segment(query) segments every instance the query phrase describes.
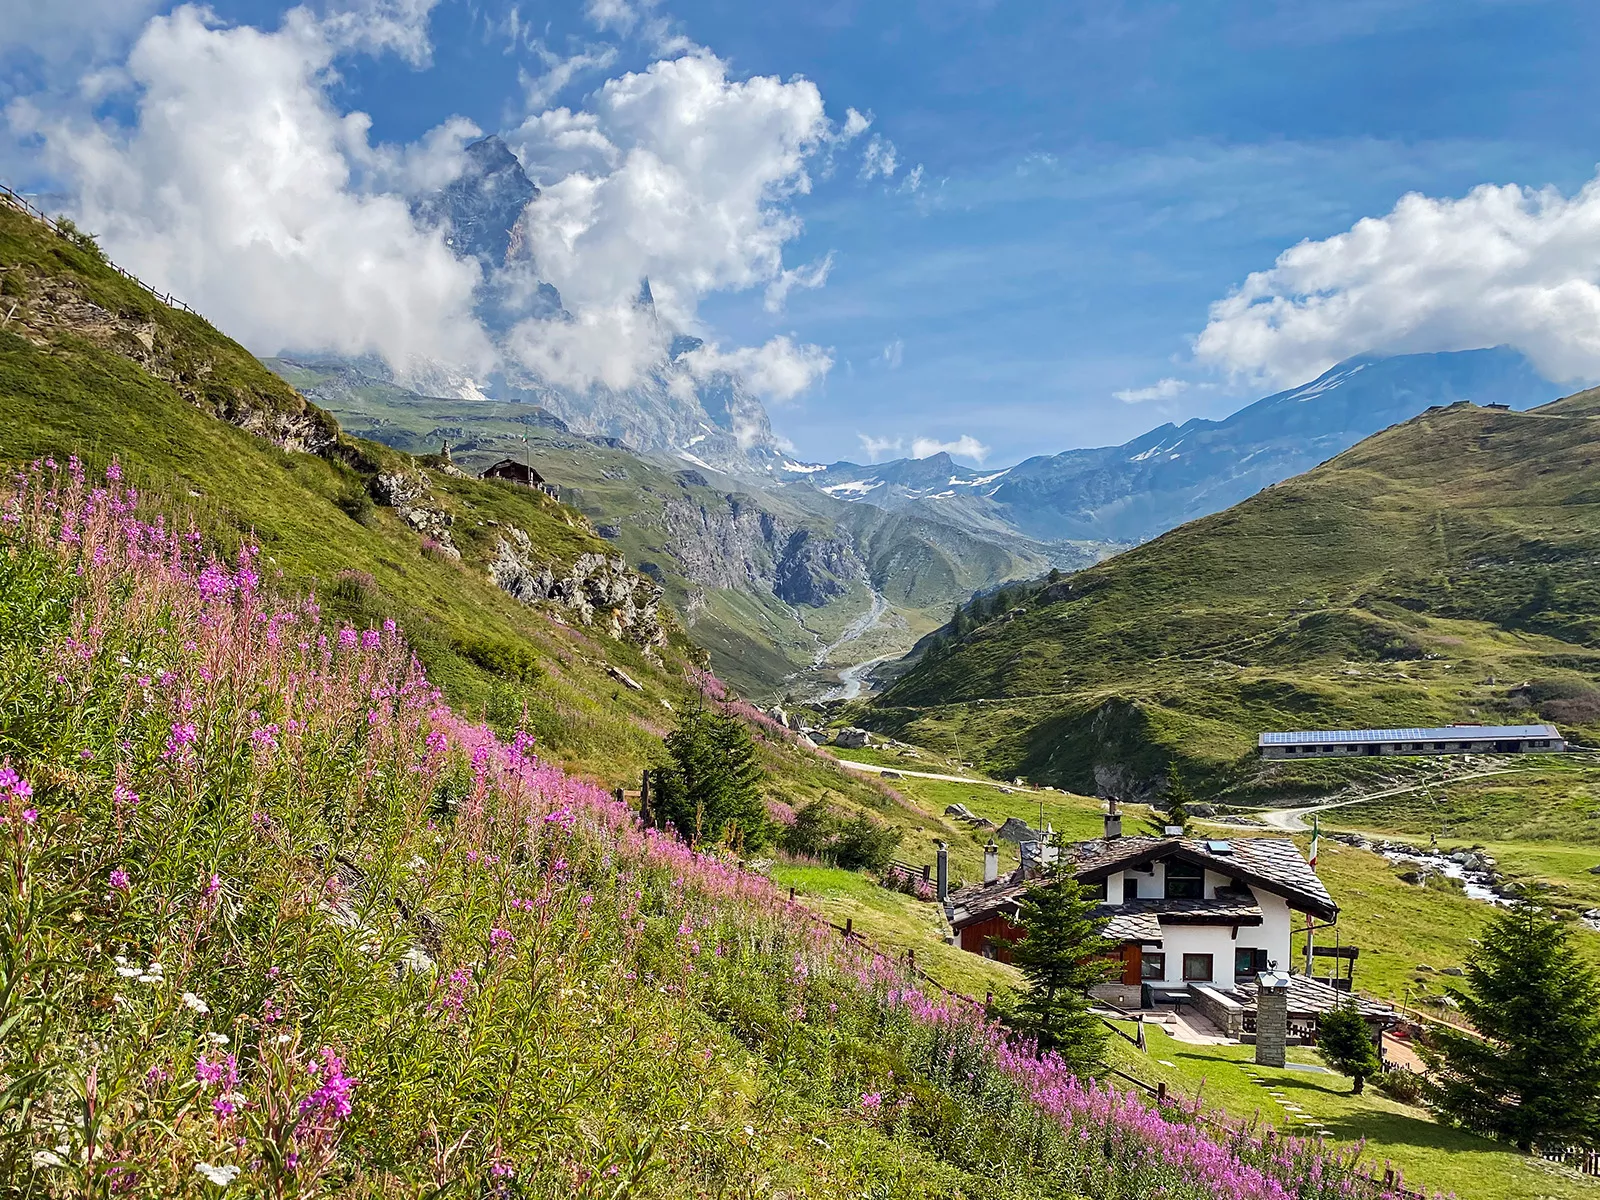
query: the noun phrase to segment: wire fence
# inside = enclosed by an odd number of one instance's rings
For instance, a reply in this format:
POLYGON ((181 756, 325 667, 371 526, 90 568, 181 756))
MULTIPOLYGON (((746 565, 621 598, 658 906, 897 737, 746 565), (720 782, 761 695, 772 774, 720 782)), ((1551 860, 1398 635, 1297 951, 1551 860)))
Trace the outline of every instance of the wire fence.
MULTIPOLYGON (((65 227, 56 219, 49 216, 4 182, 0 182, 0 201, 5 203, 41 222, 52 232, 61 237, 70 239, 78 231, 65 227)), ((158 289, 106 258, 106 265, 122 277, 137 285, 168 306, 196 317, 205 320, 202 314, 175 296, 158 289)))

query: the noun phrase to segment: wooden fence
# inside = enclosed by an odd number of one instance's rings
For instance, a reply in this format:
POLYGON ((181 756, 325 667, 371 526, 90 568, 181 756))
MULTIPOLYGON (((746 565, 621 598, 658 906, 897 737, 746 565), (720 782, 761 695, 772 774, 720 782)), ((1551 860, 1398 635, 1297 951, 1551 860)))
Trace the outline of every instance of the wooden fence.
MULTIPOLYGON (((0 181, 0 200, 38 220, 60 237, 68 237, 69 233, 55 220, 29 202, 26 198, 4 183, 0 181)), ((203 315, 170 293, 164 293, 107 259, 105 264, 124 278, 137 285, 168 306, 190 314, 204 320, 203 315)))

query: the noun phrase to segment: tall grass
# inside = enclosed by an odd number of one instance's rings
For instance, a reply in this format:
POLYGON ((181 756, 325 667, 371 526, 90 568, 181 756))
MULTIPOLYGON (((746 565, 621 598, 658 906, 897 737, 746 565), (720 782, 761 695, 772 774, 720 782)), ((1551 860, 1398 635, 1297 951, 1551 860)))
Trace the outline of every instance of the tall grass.
POLYGON ((1309 1142, 1210 1136, 1192 1113, 1159 1112, 1010 1042, 978 1009, 927 997, 893 964, 849 943, 742 867, 646 829, 600 789, 545 763, 529 734, 505 740, 449 710, 389 621, 362 630, 325 621, 315 598, 289 601, 264 592, 253 550, 221 563, 194 529, 175 529, 116 477, 91 486, 78 465, 42 462, 16 473, 0 517, 0 1187, 14 1195, 519 1196, 835 1195, 1327 1198, 1359 1195, 1345 1160, 1309 1142))

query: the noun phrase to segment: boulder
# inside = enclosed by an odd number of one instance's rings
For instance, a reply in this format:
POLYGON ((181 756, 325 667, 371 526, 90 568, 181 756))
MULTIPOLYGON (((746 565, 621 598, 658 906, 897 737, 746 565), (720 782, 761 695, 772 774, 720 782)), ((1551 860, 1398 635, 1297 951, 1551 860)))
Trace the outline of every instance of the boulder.
POLYGON ((1600 864, 1588 869, 1588 873, 1598 875, 1600 875, 1600 864))
POLYGON ((633 679, 625 672, 616 666, 607 665, 607 673, 630 690, 640 692, 644 691, 643 686, 633 679))
POLYGON ((1045 840, 1045 834, 1033 830, 1022 820, 1011 816, 1000 826, 996 835, 999 839, 1019 845, 1025 842, 1041 842, 1045 840))
POLYGON ((1415 971, 1422 973, 1433 973, 1435 969, 1426 964, 1417 964, 1415 967, 1415 971))
POLYGON ((1463 977, 1465 973, 1463 968, 1456 966, 1441 968, 1441 974, 1456 977, 1463 977))
POLYGON ((871 735, 863 729, 852 727, 848 727, 838 731, 833 740, 833 744, 841 748, 852 749, 865 748, 871 746, 871 735))
POLYGON ((1188 809, 1189 815, 1195 817, 1214 817, 1218 810, 1214 805, 1202 802, 1189 804, 1188 809))
POLYGON ((965 820, 972 819, 974 815, 962 803, 952 803, 946 807, 943 814, 965 820))

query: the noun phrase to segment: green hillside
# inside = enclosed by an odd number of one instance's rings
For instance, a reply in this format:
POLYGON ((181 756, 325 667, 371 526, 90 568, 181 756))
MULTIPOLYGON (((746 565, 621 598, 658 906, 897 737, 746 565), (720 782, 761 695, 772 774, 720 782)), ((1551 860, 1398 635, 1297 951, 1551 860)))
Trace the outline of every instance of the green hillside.
POLYGON ((943 636, 861 719, 924 745, 954 748, 1005 778, 1015 774, 1077 789, 1150 790, 1175 758, 1205 791, 1238 797, 1323 789, 1358 772, 1404 770, 1397 762, 1264 766, 1253 755, 1257 731, 1307 726, 1386 726, 1544 717, 1585 738, 1600 732, 1600 482, 1600 421, 1591 392, 1524 413, 1458 403, 1391 428, 1316 469, 1035 593, 1022 607, 959 636, 943 636))

